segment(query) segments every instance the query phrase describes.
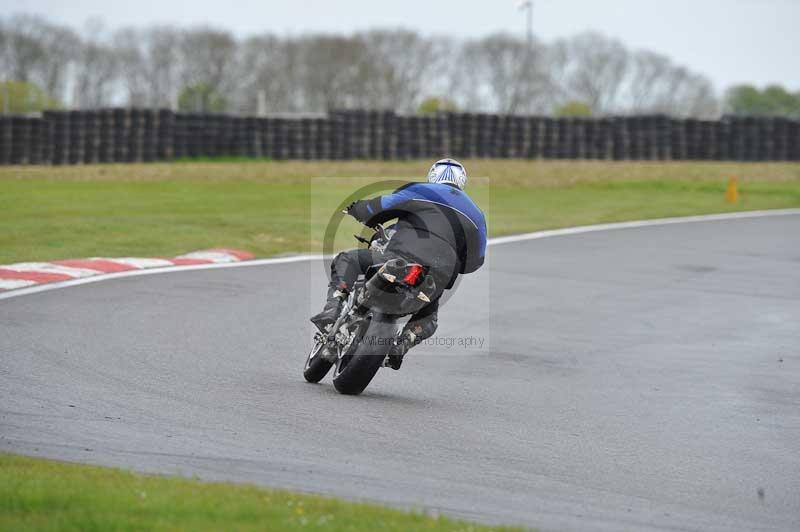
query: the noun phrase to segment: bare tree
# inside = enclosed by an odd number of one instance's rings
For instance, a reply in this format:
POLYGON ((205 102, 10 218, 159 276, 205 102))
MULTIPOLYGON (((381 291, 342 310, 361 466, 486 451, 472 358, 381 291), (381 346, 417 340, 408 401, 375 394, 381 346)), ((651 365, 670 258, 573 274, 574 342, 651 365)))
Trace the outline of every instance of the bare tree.
POLYGON ((555 42, 553 57, 550 67, 555 70, 553 77, 561 81, 561 94, 563 99, 580 101, 590 106, 595 113, 606 113, 618 110, 618 98, 629 64, 629 54, 623 45, 618 41, 596 33, 584 33, 572 38, 555 42))
POLYGON ((302 60, 303 70, 300 75, 301 85, 304 98, 305 109, 309 111, 325 111, 335 109, 360 108, 366 97, 367 91, 363 81, 368 77, 371 65, 368 50, 362 41, 354 38, 322 35, 303 38, 302 43, 302 60))
POLYGON ((281 39, 268 34, 249 38, 239 45, 235 77, 237 82, 232 91, 233 108, 245 112, 254 112, 259 91, 265 93, 268 111, 324 111, 329 109, 362 107, 412 110, 418 101, 425 75, 430 72, 435 53, 428 42, 412 32, 398 31, 371 31, 352 37, 317 35, 295 38, 281 39))
POLYGON ((258 93, 263 92, 267 106, 266 112, 282 112, 301 111, 303 107, 300 75, 301 67, 301 46, 296 39, 281 39, 272 35, 266 34, 247 39, 241 45, 237 72, 238 88, 235 92, 236 108, 243 112, 253 114, 257 109, 258 93))
POLYGON ((424 38, 413 32, 402 30, 375 30, 359 34, 355 37, 367 51, 367 61, 361 70, 363 77, 362 83, 366 91, 365 105, 370 108, 391 109, 403 111, 413 111, 419 103, 423 89, 435 75, 434 70, 437 63, 437 52, 442 46, 433 39, 424 38))
POLYGON ((628 80, 629 101, 627 107, 630 112, 644 112, 659 111, 670 106, 666 103, 673 97, 670 91, 674 90, 674 81, 676 70, 667 57, 656 53, 647 51, 639 51, 633 55, 631 68, 628 80))
POLYGON ((36 75, 37 81, 50 96, 62 101, 66 101, 66 88, 69 82, 71 68, 74 64, 81 44, 80 39, 76 33, 68 28, 51 25, 43 41, 46 59, 42 62, 40 71, 36 75))
POLYGON ((662 112, 678 116, 688 116, 702 118, 716 118, 719 114, 719 102, 714 94, 713 87, 708 79, 701 75, 689 72, 683 68, 675 68, 675 78, 670 105, 663 108, 662 112))
POLYGON ((625 82, 627 86, 627 97, 619 103, 628 113, 660 113, 681 116, 698 116, 707 117, 715 115, 718 107, 711 83, 706 78, 675 65, 665 56, 648 51, 639 51, 633 54, 629 74, 625 82))
POLYGON ((118 63, 120 80, 127 93, 127 103, 131 106, 147 106, 150 102, 148 91, 147 63, 142 46, 143 37, 140 31, 130 28, 126 28, 115 33, 114 40, 114 50, 118 63))
POLYGON ((80 46, 76 59, 76 71, 73 101, 77 108, 95 108, 109 105, 113 100, 118 71, 118 59, 112 47, 107 41, 103 25, 100 21, 95 20, 87 23, 84 39, 80 46))
POLYGON ((147 30, 145 37, 145 53, 149 91, 150 104, 154 106, 170 107, 177 98, 178 88, 178 48, 180 40, 180 32, 171 26, 157 26, 147 30))
POLYGON ((49 96, 58 99, 63 99, 70 66, 74 59, 80 41, 71 29, 51 24, 39 16, 17 15, 6 21, 0 21, 0 74, 5 79, 32 83, 44 90, 49 96))
POLYGON ((454 86, 454 91, 462 105, 467 108, 476 107, 483 110, 491 110, 506 113, 535 112, 544 110, 551 83, 546 68, 546 48, 536 41, 529 45, 523 40, 507 34, 496 34, 479 40, 467 42, 462 49, 454 76, 457 82, 454 86))
POLYGON ((230 88, 234 85, 234 75, 236 68, 237 43, 229 32, 206 27, 188 30, 183 33, 179 46, 180 81, 183 88, 202 84, 219 95, 227 96, 230 88))
POLYGON ((48 26, 45 20, 39 17, 24 15, 17 15, 3 23, 3 40, 2 68, 4 77, 17 81, 26 82, 33 82, 34 71, 46 60, 46 52, 43 42, 48 26))
POLYGON ((126 92, 129 105, 156 107, 170 107, 177 96, 178 58, 178 48, 181 33, 173 28, 156 26, 145 30, 123 29, 115 34, 114 45, 119 65, 120 80, 126 92))
POLYGON ((215 107, 251 114, 261 106, 272 112, 324 111, 341 108, 393 109, 403 112, 414 112, 426 96, 455 101, 460 109, 508 113, 548 113, 569 101, 578 101, 590 106, 594 114, 623 113, 667 113, 682 116, 715 116, 719 109, 712 85, 706 78, 671 62, 667 57, 650 51, 629 51, 618 41, 592 32, 546 45, 502 33, 465 41, 446 37, 427 37, 403 29, 366 31, 349 36, 317 34, 284 38, 268 34, 237 40, 228 31, 207 27, 184 29, 161 27, 119 30, 111 38, 96 21, 79 34, 39 17, 20 15, 0 20, 0 74, 4 79, 33 83, 55 98, 62 98, 69 87, 74 105, 85 108, 123 101, 132 106, 171 106, 183 92, 190 101, 203 94, 217 102, 215 107))

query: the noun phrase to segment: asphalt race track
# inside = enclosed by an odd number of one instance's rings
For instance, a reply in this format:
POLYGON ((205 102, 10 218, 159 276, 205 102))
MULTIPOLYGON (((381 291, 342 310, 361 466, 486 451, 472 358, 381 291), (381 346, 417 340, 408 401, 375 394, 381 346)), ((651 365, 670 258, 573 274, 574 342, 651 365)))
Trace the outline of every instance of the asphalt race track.
POLYGON ((483 349, 423 345, 410 355, 400 373, 382 369, 364 396, 338 396, 327 378, 320 386, 304 383, 301 372, 310 332, 307 315, 322 302, 322 292, 311 294, 309 278, 322 278, 321 264, 308 262, 185 272, 112 280, 0 301, 0 451, 289 488, 440 511, 480 521, 533 525, 546 530, 800 530, 800 215, 604 231, 493 246, 489 270, 465 280, 441 315, 440 338, 486 338, 483 349))

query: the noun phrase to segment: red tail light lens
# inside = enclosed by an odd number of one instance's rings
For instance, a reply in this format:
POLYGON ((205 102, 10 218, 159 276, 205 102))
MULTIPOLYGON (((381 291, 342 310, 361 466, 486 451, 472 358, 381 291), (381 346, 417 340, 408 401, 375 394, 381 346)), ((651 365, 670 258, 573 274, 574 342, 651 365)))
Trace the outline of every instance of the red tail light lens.
POLYGON ((413 286, 418 283, 419 279, 423 272, 423 267, 418 264, 413 264, 409 266, 409 267, 405 276, 402 280, 407 284, 413 286))

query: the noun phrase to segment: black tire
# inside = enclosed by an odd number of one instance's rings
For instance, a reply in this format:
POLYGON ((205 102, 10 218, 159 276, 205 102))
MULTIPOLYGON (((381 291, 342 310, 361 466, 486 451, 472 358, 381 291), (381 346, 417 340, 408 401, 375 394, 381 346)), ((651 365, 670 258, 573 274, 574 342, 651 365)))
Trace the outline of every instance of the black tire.
POLYGON ((303 375, 306 381, 310 383, 317 383, 325 377, 325 376, 334 364, 322 357, 320 353, 324 347, 324 343, 319 342, 315 342, 306 360, 303 375))
POLYGON ((337 391, 346 395, 358 395, 366 388, 382 365, 391 345, 391 341, 396 335, 396 321, 381 315, 376 314, 372 318, 366 331, 358 344, 355 354, 344 357, 338 361, 333 383, 337 391))

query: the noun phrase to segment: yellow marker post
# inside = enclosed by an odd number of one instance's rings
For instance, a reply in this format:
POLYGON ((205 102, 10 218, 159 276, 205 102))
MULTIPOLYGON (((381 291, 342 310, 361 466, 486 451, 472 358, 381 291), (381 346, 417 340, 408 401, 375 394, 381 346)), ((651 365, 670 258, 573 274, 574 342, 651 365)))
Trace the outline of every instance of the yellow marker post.
POLYGON ((727 189, 725 194, 725 198, 726 202, 733 204, 737 204, 739 200, 738 185, 738 181, 736 176, 731 176, 728 181, 727 189))

